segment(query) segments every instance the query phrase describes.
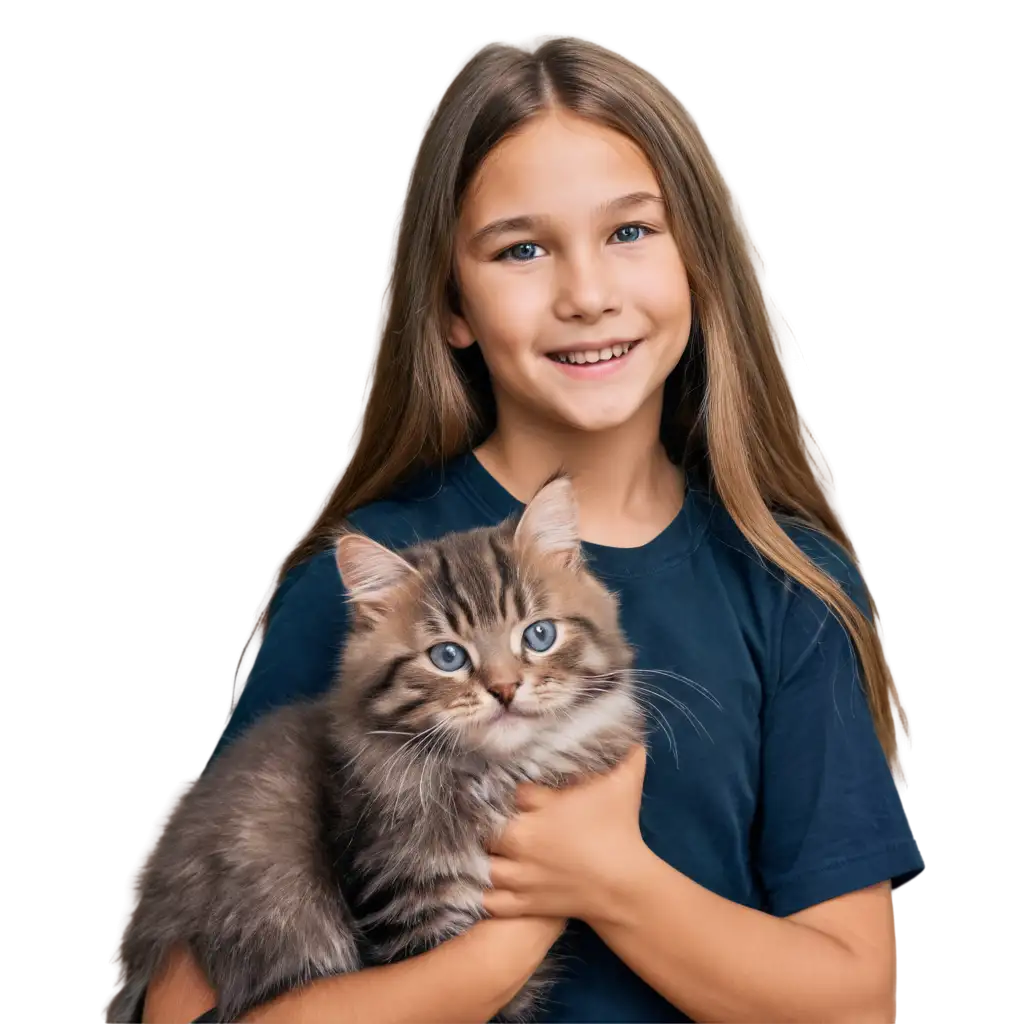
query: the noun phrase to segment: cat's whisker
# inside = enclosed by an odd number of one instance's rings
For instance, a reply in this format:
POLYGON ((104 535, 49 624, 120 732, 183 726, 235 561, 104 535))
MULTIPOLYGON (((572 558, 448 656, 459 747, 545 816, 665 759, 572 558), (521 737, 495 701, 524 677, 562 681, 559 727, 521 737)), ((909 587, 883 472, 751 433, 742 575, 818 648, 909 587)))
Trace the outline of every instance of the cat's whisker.
POLYGON ((640 669, 634 668, 630 670, 634 675, 653 674, 671 678, 690 686, 707 699, 718 709, 722 711, 722 705, 712 692, 694 680, 671 671, 659 669, 640 669))
POLYGON ((636 698, 638 703, 654 717, 655 723, 665 734, 669 742, 670 748, 673 752, 673 756, 677 758, 677 744, 675 740, 674 731, 664 712, 651 702, 643 698, 636 698))
MULTIPOLYGON (((679 767, 678 754, 678 746, 672 727, 664 713, 647 698, 634 693, 634 700, 643 707, 650 711, 655 718, 653 723, 664 732, 674 759, 677 768, 679 767)), ((575 692, 582 693, 601 693, 608 692, 606 687, 578 687, 575 692)))
MULTIPOLYGON (((650 698, 657 698, 665 701, 685 715, 697 734, 702 734, 713 743, 713 737, 694 712, 684 703, 653 684, 647 683, 641 683, 634 680, 632 686, 635 699, 667 722, 662 711, 652 703, 650 698)), ((613 678, 613 673, 600 674, 581 677, 589 680, 598 681, 613 678)), ((598 688, 592 687, 580 688, 578 692, 598 692, 598 688)), ((674 734, 669 743, 674 745, 674 734)), ((678 766, 677 756, 674 752, 674 757, 678 766)))
POLYGON ((674 679, 691 687, 707 699, 718 709, 722 711, 722 705, 712 692, 702 685, 689 678, 668 670, 635 668, 620 670, 613 670, 605 673, 591 674, 581 678, 603 678, 621 681, 632 679, 637 682, 635 677, 646 674, 652 674, 674 679))
MULTIPOLYGON (((445 727, 433 736, 427 746, 425 753, 425 762, 421 769, 419 792, 421 806, 425 815, 429 812, 423 793, 423 785, 428 776, 428 771, 432 758, 436 756, 438 764, 442 761, 449 741, 453 739, 453 734, 447 722, 441 722, 445 727)), ((428 796, 443 812, 447 813, 447 809, 438 802, 433 795, 432 786, 427 786, 428 796)), ((431 771, 430 778, 442 778, 441 773, 431 771)))
MULTIPOLYGON (((408 756, 408 762, 395 790, 395 798, 391 818, 391 827, 394 828, 397 818, 398 808, 404 793, 404 784, 409 772, 417 762, 417 752, 414 748, 408 756)), ((429 745, 430 737, 442 730, 446 723, 443 719, 429 729, 417 734, 412 741, 408 741, 400 747, 397 753, 401 753, 411 743, 414 747, 421 742, 425 742, 429 745)))
POLYGON ((662 698, 684 714, 698 736, 701 732, 714 743, 714 739, 706 727, 687 705, 666 693, 649 690, 645 687, 639 685, 635 691, 648 697, 655 696, 662 698))
POLYGON ((389 776, 389 766, 399 757, 405 748, 416 741, 420 734, 414 734, 413 737, 404 743, 389 756, 379 767, 379 771, 384 774, 384 780, 385 784, 389 776))
POLYGON ((666 692, 660 688, 654 687, 650 684, 644 683, 634 682, 633 686, 634 692, 641 693, 663 700, 670 705, 681 711, 683 711, 689 707, 678 698, 666 692))
MULTIPOLYGON (((401 778, 402 782, 409 772, 409 765, 416 764, 416 746, 429 740, 431 734, 437 731, 443 723, 439 722, 424 732, 419 732, 412 738, 401 744, 398 749, 380 767, 383 777, 380 782, 380 790, 385 793, 390 792, 390 786, 391 774, 401 766, 402 755, 412 746, 413 750, 408 756, 409 763, 401 778)), ((396 800, 400 799, 401 793, 401 786, 400 782, 394 796, 396 800)))
POLYGON ((343 769, 348 769, 356 760, 360 759, 369 747, 370 743, 365 743, 342 765, 343 769))
POLYGON ((676 768, 679 769, 678 747, 672 727, 664 713, 645 698, 636 696, 633 698, 653 715, 655 723, 666 735, 676 768))
MULTIPOLYGON (((623 678, 623 673, 610 672, 583 676, 582 678, 595 681, 606 679, 624 682, 629 681, 635 693, 642 693, 665 701, 683 713, 697 732, 702 733, 713 743, 713 737, 690 707, 654 683, 635 679, 623 678)), ((721 704, 712 696, 713 703, 721 710, 721 704)))
POLYGON ((397 821, 399 807, 402 801, 404 795, 403 790, 405 779, 415 762, 414 758, 410 758, 395 790, 391 816, 390 821, 390 826, 393 831, 397 821))
MULTIPOLYGON (((440 774, 439 778, 443 796, 447 797, 443 809, 453 821, 457 816, 457 805, 454 785, 448 775, 440 774)), ((454 754, 458 747, 459 735, 456 729, 448 728, 444 743, 443 756, 449 756, 454 754)))
POLYGON ((698 727, 712 744, 714 744, 714 740, 710 733, 699 719, 688 707, 684 707, 683 711, 694 726, 696 732, 698 727))
POLYGON ((439 738, 443 738, 443 731, 436 731, 426 743, 422 752, 422 760, 420 764, 420 778, 418 788, 418 794, 420 806, 425 817, 428 812, 424 790, 424 783, 431 764, 431 752, 435 744, 439 738))
POLYGON ((439 729, 445 724, 443 720, 437 723, 429 729, 413 734, 411 738, 404 743, 391 755, 385 760, 380 769, 384 774, 381 788, 385 788, 389 780, 393 764, 409 746, 421 742, 430 736, 434 732, 439 729))

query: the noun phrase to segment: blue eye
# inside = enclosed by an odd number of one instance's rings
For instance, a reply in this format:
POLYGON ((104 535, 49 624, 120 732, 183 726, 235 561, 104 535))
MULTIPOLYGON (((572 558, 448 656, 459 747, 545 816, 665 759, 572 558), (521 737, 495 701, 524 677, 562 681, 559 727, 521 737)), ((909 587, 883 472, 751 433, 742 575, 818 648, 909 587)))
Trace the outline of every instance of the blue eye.
POLYGON ((468 658, 468 654, 464 648, 457 644, 449 642, 444 642, 436 645, 429 649, 428 654, 433 664, 444 672, 454 672, 466 665, 468 658))
POLYGON ((643 235, 641 232, 650 230, 641 224, 623 224, 623 226, 615 229, 615 236, 618 242, 639 242, 643 235), (629 231, 631 237, 627 239, 622 238, 622 231, 629 231))
POLYGON ((523 250, 538 249, 542 248, 535 242, 518 242, 513 246, 511 246, 498 256, 498 260, 506 260, 512 263, 526 263, 530 262, 528 251, 524 254, 523 250), (517 258, 512 254, 517 252, 522 259, 517 258))
POLYGON ((526 628, 523 635, 524 643, 533 650, 537 652, 544 652, 551 648, 557 636, 557 631, 554 623, 549 620, 539 620, 526 628))

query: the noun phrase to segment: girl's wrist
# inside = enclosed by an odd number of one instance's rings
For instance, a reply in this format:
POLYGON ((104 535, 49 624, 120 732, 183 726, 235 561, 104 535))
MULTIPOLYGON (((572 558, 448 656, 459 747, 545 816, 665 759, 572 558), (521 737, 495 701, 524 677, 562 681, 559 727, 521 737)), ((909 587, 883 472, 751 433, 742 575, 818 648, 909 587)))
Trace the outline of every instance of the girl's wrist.
POLYGON ((582 919, 594 930, 611 925, 625 926, 631 919, 631 912, 645 886, 653 865, 660 860, 646 844, 639 834, 613 858, 609 858, 596 883, 588 888, 589 902, 582 919))

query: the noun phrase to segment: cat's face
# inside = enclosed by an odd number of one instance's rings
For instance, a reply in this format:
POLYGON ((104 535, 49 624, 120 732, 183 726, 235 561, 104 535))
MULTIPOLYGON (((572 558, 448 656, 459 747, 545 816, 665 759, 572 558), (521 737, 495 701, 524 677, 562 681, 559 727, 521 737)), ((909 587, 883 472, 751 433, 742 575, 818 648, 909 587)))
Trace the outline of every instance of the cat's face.
POLYGON ((580 555, 575 508, 569 481, 561 477, 542 488, 516 524, 455 534, 396 554, 365 538, 350 534, 338 542, 338 564, 352 603, 352 631, 347 642, 343 683, 367 730, 391 730, 419 735, 432 728, 436 739, 423 747, 432 751, 474 748, 498 755, 512 753, 530 743, 540 732, 557 728, 569 740, 574 727, 600 713, 600 704, 623 685, 620 674, 631 664, 631 653, 618 625, 616 599, 584 568, 580 555))

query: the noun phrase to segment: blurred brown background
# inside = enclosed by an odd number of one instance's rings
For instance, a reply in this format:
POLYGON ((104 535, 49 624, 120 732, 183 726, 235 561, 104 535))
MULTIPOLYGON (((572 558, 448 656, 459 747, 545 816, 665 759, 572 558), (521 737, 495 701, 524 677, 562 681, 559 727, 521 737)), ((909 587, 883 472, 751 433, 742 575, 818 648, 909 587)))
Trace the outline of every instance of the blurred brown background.
POLYGON ((423 107, 460 44, 542 31, 580 36, 622 52, 671 89, 731 183, 759 238, 779 341, 832 464, 864 566, 904 672, 917 728, 910 802, 933 873, 921 892, 900 902, 908 1022, 1019 1020, 1022 1001, 1010 971, 1024 956, 1024 856, 1024 690, 1016 631, 1024 609, 1024 542, 1021 515, 1021 355, 1024 19, 1010 7, 977 12, 924 3, 905 10, 651 4, 648 9, 584 2, 553 6, 378 4, 373 10, 238 3, 221 10, 66 9, 44 3, 0 10, 0 681, 3 870, 0 874, 0 1020, 88 1020, 113 971, 119 907, 158 821, 169 812, 223 710, 223 685, 271 556, 296 527, 339 452, 382 266, 384 232, 423 107))

